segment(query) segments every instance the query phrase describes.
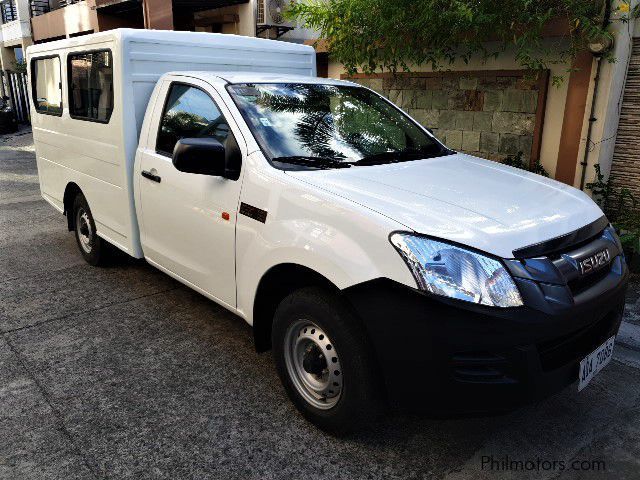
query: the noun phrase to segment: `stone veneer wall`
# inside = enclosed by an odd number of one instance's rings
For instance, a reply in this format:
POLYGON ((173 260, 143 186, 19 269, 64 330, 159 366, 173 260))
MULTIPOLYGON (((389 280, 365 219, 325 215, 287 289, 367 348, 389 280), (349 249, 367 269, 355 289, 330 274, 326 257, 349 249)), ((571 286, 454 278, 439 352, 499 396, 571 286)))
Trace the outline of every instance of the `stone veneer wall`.
POLYGON ((404 110, 424 126, 433 130, 434 134, 450 148, 493 160, 502 160, 521 151, 527 160, 538 159, 548 79, 548 72, 535 78, 523 71, 480 72, 467 72, 401 73, 394 76, 389 74, 369 75, 360 74, 348 79, 368 87, 382 94, 404 110))

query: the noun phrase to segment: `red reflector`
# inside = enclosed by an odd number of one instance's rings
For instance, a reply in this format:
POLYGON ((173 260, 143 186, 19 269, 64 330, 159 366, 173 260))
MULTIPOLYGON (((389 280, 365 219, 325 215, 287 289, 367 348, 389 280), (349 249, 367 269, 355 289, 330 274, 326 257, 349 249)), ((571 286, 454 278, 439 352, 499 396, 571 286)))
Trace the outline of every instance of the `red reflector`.
POLYGON ((228 221, 230 218, 230 217, 229 213, 225 212, 222 212, 222 215, 221 215, 223 219, 228 221))

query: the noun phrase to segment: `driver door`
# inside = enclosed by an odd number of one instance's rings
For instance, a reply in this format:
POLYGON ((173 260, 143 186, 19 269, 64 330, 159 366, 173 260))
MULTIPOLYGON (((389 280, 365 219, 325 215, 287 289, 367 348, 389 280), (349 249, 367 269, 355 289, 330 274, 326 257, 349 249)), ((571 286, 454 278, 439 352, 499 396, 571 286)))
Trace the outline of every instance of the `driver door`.
POLYGON ((227 122, 232 117, 220 107, 222 103, 213 88, 205 82, 190 78, 185 81, 165 81, 155 109, 147 145, 140 154, 138 177, 141 209, 141 241, 146 259, 223 303, 235 308, 236 304, 235 257, 235 227, 241 182, 218 177, 180 172, 172 164, 172 152, 176 142, 182 138, 213 137, 225 145, 235 140, 244 156, 246 150, 240 133, 227 122), (158 132, 155 143, 152 132, 158 132))

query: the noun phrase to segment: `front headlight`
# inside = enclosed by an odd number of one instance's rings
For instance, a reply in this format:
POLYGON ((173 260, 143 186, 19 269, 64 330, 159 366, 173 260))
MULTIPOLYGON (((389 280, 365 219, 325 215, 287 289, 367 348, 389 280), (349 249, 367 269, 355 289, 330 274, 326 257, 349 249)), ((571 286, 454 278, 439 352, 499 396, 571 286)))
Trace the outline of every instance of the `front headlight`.
POLYGON ((510 275, 499 261, 454 245, 408 233, 393 233, 389 239, 396 248, 409 267, 420 289, 434 294, 485 305, 500 307, 514 307, 523 305, 519 291, 510 275))

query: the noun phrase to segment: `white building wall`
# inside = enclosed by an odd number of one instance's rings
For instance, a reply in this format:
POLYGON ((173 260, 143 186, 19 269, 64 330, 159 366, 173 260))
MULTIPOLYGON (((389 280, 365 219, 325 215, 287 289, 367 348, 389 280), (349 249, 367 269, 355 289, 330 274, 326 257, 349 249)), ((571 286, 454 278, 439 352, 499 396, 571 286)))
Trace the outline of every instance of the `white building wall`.
POLYGON ((31 44, 30 7, 29 9, 29 0, 15 0, 15 4, 17 16, 16 20, 9 22, 0 25, 2 47, 12 47, 16 46, 21 47, 26 43, 24 46, 31 44))

